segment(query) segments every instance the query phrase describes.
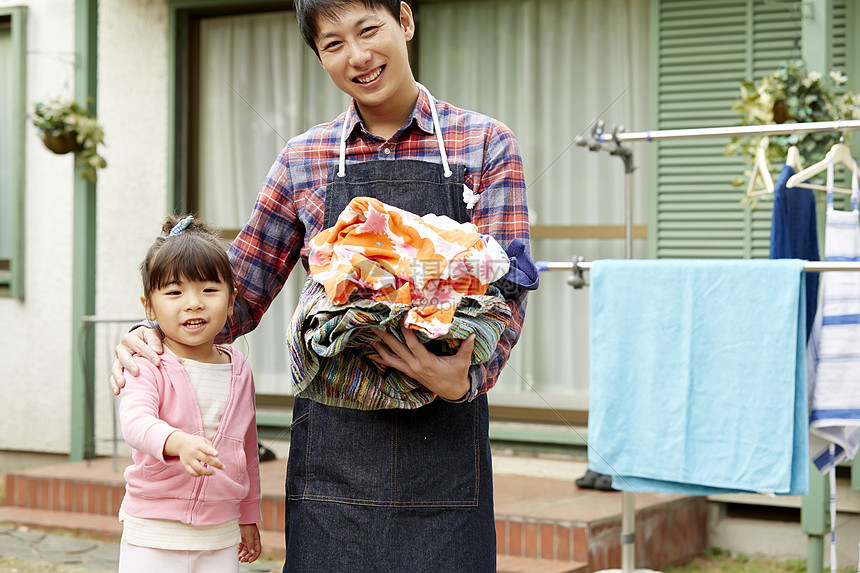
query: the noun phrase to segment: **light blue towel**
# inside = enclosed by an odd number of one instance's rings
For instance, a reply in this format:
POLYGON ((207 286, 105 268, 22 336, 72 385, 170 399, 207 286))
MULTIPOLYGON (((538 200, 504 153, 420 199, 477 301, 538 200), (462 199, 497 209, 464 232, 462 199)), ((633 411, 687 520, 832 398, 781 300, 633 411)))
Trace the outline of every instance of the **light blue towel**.
POLYGON ((805 349, 805 295, 802 277, 803 260, 596 260, 591 267, 589 450, 589 469, 613 476, 614 488, 631 491, 653 491, 699 495, 729 492, 770 492, 778 494, 806 494, 809 488, 805 349))

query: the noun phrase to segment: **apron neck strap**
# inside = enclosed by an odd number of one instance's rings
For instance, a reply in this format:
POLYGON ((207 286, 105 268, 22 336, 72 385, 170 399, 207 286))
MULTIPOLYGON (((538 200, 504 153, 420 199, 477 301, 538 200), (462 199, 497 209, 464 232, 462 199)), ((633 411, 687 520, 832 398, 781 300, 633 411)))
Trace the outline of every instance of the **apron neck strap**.
POLYGON ((427 88, 420 83, 416 82, 420 89, 425 92, 429 100, 434 129, 437 139, 444 171, 444 176, 447 178, 451 176, 452 172, 449 166, 443 140, 441 128, 437 113, 435 100, 427 88))
MULTIPOLYGON (((436 104, 435 100, 428 90, 421 83, 416 82, 419 88, 424 91, 429 100, 434 129, 439 148, 445 177, 447 178, 453 175, 449 165, 442 136, 442 132, 436 108, 436 104)), ((337 176, 342 177, 346 176, 345 167, 346 145, 347 136, 348 114, 347 110, 342 128, 340 141, 339 160, 337 176)))

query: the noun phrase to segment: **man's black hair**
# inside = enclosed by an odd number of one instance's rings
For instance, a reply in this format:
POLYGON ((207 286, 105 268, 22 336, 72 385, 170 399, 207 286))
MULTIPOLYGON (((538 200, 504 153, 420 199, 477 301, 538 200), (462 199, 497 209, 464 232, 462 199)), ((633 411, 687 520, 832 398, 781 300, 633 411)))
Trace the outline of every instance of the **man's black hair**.
POLYGON ((380 7, 389 11, 397 21, 399 21, 401 0, 295 0, 294 4, 300 33, 305 41, 319 57, 316 45, 316 39, 319 32, 318 17, 336 18, 344 8, 354 3, 361 3, 368 8, 372 9, 380 7))

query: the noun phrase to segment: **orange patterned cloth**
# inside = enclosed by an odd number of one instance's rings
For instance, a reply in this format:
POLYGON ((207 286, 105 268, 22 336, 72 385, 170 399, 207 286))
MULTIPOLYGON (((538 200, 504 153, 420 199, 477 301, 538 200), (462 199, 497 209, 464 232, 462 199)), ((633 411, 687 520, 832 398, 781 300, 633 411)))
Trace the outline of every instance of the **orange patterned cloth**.
POLYGON ((481 235, 471 223, 459 223, 447 217, 429 214, 422 217, 367 197, 357 197, 348 204, 333 227, 323 230, 312 239, 308 261, 313 280, 323 285, 329 299, 336 304, 346 304, 352 294, 366 299, 411 305, 404 322, 407 326, 435 338, 446 334, 454 317, 456 307, 463 295, 484 295, 489 284, 503 277, 509 270, 509 258, 497 241, 488 235, 481 235))

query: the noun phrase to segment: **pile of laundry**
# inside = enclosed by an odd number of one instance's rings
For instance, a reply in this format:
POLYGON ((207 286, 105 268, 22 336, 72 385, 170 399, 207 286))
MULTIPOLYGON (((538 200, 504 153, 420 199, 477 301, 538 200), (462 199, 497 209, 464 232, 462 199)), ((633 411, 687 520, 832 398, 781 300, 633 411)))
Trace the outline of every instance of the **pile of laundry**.
POLYGON ((320 232, 312 241, 308 259, 311 275, 303 291, 290 327, 298 336, 290 337, 291 369, 295 394, 329 405, 361 409, 416 408, 431 402, 436 395, 397 370, 373 362, 371 342, 379 340, 380 330, 386 330, 403 341, 401 324, 415 331, 417 338, 438 355, 455 354, 462 340, 476 334, 472 364, 489 361, 510 318, 510 310, 500 292, 490 284, 504 277, 511 266, 505 250, 489 235, 480 234, 473 225, 434 215, 418 216, 371 198, 359 197, 352 200, 333 226, 320 232))

